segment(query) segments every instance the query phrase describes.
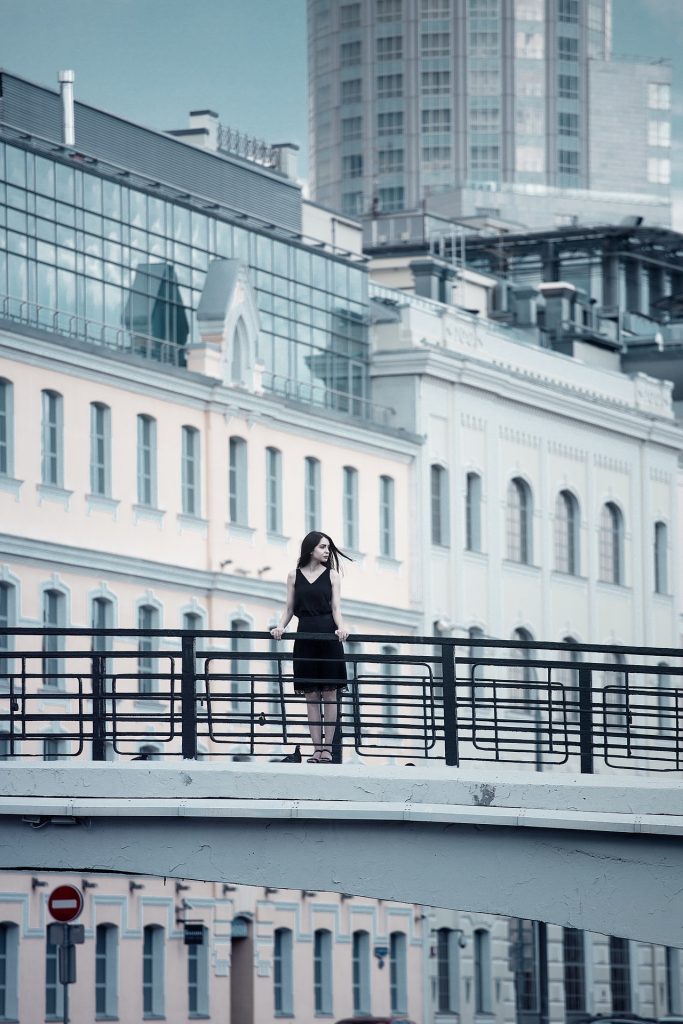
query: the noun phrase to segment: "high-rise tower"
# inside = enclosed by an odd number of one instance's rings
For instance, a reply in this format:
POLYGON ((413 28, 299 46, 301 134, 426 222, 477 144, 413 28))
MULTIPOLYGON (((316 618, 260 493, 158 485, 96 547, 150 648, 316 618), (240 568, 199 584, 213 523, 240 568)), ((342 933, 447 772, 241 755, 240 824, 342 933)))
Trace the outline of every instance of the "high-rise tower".
POLYGON ((612 0, 308 0, 310 123, 313 198, 355 216, 427 208, 455 217, 483 213, 546 226, 573 213, 595 219, 638 212, 659 223, 669 223, 670 69, 668 63, 611 59, 612 0), (574 205, 566 206, 567 190, 573 191, 574 205))

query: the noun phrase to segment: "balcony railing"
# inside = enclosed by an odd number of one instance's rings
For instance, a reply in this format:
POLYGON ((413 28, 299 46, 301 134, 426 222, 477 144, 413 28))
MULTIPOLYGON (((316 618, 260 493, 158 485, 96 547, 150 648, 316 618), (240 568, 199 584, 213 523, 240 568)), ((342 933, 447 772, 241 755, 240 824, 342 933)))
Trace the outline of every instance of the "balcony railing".
MULTIPOLYGON (((451 767, 470 763, 523 765, 533 770, 605 771, 616 769, 675 772, 683 769, 683 667, 679 650, 362 634, 350 640, 363 643, 363 651, 345 652, 349 687, 340 695, 335 760, 351 749, 361 756, 442 762, 451 767)), ((268 633, 249 632, 0 628, 0 758, 146 758, 263 757, 277 760, 309 742, 304 698, 293 696, 291 640, 307 634, 290 634, 275 646, 268 633)))

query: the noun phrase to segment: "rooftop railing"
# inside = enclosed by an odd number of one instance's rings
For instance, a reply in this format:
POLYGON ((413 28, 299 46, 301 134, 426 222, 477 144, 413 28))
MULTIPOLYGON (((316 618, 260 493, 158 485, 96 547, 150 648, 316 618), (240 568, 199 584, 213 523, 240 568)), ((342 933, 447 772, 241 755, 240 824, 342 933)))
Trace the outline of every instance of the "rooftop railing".
MULTIPOLYGON (((334 760, 347 756, 435 762, 454 767, 470 763, 492 766, 520 765, 532 770, 562 770, 586 773, 624 769, 638 771, 680 771, 683 767, 683 664, 678 650, 512 641, 357 635, 344 653, 349 684, 339 698, 334 760)), ((276 645, 268 633, 249 632, 0 628, 0 756, 52 759, 177 758, 281 759, 309 742, 304 698, 293 695, 291 639, 321 637, 294 633, 276 645)))

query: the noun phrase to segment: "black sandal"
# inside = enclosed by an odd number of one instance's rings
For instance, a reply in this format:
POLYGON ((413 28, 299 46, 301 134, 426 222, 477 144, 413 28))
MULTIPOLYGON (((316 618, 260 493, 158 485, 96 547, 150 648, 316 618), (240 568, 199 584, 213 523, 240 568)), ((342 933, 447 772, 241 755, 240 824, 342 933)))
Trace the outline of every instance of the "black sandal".
POLYGON ((307 763, 312 763, 317 764, 322 760, 322 756, 325 752, 323 748, 314 748, 314 752, 312 756, 307 759, 307 763))

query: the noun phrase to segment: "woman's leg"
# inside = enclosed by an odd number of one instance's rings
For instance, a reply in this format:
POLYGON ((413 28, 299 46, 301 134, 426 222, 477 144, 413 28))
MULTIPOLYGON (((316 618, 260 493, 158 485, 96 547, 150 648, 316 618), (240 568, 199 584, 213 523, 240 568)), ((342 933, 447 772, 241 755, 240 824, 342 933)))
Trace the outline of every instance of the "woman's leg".
POLYGON ((311 738, 314 748, 319 749, 322 747, 321 695, 320 689, 306 692, 306 698, 308 725, 311 738))
POLYGON ((321 704, 324 715, 324 740, 325 744, 331 751, 336 729, 338 708, 337 691, 337 687, 329 687, 321 690, 321 704))

